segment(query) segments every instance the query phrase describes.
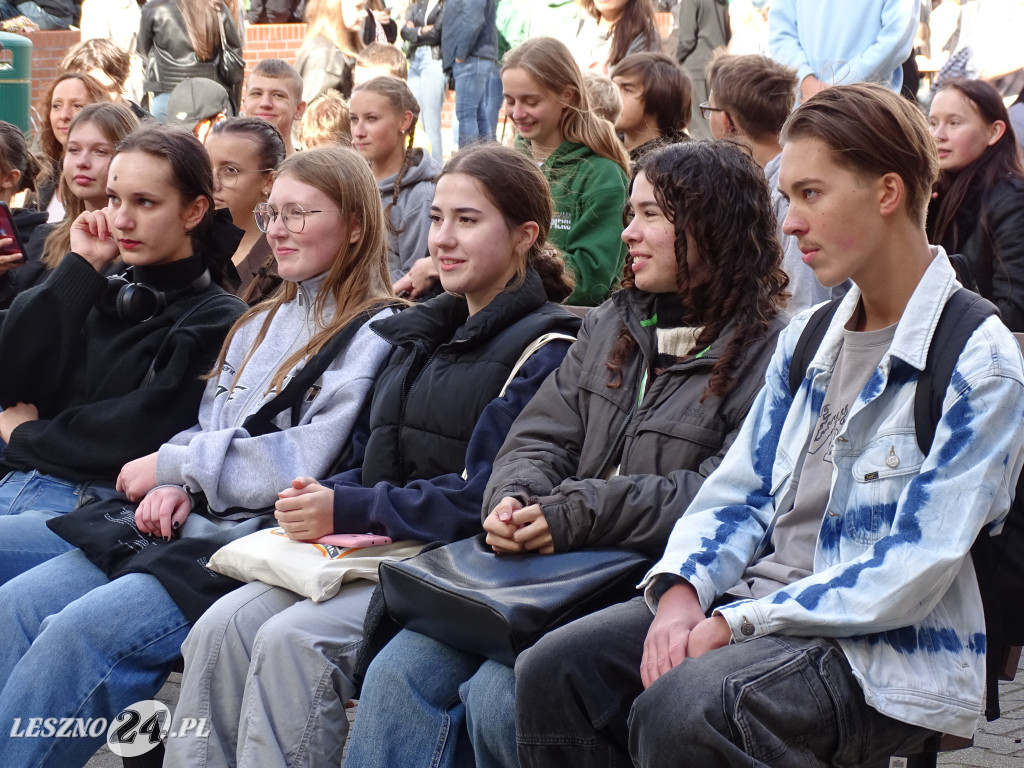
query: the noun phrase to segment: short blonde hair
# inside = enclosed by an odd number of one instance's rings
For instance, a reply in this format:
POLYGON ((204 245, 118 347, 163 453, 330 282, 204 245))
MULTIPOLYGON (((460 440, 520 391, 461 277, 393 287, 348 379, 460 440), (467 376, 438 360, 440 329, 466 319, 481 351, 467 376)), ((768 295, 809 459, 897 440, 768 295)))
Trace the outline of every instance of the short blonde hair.
POLYGON ((305 110, 299 125, 299 139, 304 149, 310 149, 327 144, 336 144, 347 147, 351 146, 350 116, 348 103, 338 90, 329 89, 314 99, 305 110))
POLYGON ((610 77, 594 71, 588 70, 583 72, 584 81, 590 102, 592 112, 614 124, 620 116, 622 109, 622 99, 618 88, 610 77))

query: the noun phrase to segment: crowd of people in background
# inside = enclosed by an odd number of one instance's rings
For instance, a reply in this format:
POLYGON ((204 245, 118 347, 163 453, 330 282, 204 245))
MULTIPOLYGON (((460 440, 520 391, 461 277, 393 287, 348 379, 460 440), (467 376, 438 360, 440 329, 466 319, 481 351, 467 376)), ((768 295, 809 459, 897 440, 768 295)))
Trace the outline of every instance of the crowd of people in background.
POLYGON ((971 736, 983 703, 985 623, 973 568, 964 564, 972 541, 1003 523, 1024 458, 1024 363, 1011 332, 1024 333, 1024 60, 1014 31, 1024 32, 1024 1, 953 0, 0 0, 0 26, 18 31, 81 29, 32 111, 32 132, 0 126, 0 262, 0 753, 12 766, 85 766, 104 736, 16 739, 12 721, 65 716, 107 718, 156 694, 181 656, 185 666, 165 766, 339 766, 382 766, 675 766, 683 749, 700 765, 826 763, 884 765, 940 732, 971 736), (386 632, 374 576, 348 581, 325 600, 267 578, 241 583, 206 567, 219 548, 271 529, 295 543, 365 531, 422 549, 480 536, 493 554, 538 557, 610 546, 641 552, 649 568, 638 596, 554 629, 510 664, 408 628, 386 632), (962 350, 930 448, 914 441, 915 387, 944 307, 957 303, 961 285, 992 303, 962 350), (301 23, 306 37, 290 59, 246 52, 248 26, 301 23), (817 347, 792 365, 818 325, 817 347), (847 719, 868 738, 846 743, 847 719), (359 702, 351 740, 345 706, 359 702))

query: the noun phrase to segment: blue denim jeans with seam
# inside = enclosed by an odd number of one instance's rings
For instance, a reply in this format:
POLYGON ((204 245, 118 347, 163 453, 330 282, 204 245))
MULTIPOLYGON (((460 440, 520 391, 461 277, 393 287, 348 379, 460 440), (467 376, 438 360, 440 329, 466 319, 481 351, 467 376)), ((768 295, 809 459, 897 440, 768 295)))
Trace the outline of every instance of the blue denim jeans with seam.
POLYGON ((359 701, 359 713, 351 735, 345 768, 386 768, 402 765, 425 765, 435 768, 498 768, 516 766, 514 706, 514 676, 511 668, 408 630, 403 630, 378 654, 367 671, 359 701))
POLYGON ((421 45, 415 48, 409 60, 408 84, 420 107, 420 119, 430 144, 431 155, 439 162, 443 162, 443 153, 441 123, 441 117, 446 88, 446 81, 441 60, 434 57, 430 46, 421 45))
POLYGON ((167 679, 190 624, 158 581, 148 574, 129 574, 111 581, 76 548, 33 568, 0 587, 0 734, 0 751, 5 765, 38 768, 64 768, 84 765, 105 740, 106 730, 99 736, 12 738, 14 720, 19 717, 22 733, 30 718, 105 718, 108 725, 123 708, 139 701, 152 699, 167 679))
POLYGON ((0 482, 0 584, 58 555, 71 550, 72 546, 47 528, 46 521, 51 518, 72 511, 77 505, 84 491, 88 489, 100 495, 114 493, 113 489, 92 483, 76 482, 42 474, 34 470, 28 472, 16 471, 8 473, 0 482))
POLYGON ((500 105, 500 86, 498 92, 499 96, 495 107, 495 80, 498 75, 498 67, 496 62, 489 59, 472 56, 462 62, 455 62, 453 66, 455 85, 455 109, 458 120, 458 144, 460 148, 476 143, 494 140, 498 109, 500 105))

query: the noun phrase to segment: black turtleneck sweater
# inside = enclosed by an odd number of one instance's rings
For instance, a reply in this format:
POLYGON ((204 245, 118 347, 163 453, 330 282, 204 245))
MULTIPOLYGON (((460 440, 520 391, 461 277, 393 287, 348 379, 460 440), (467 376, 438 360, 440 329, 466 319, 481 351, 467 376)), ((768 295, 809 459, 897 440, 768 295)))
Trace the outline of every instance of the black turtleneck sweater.
MULTIPOLYGON (((1 464, 8 469, 27 471, 33 469, 71 481, 114 481, 124 463, 152 452, 173 435, 195 423, 204 384, 200 377, 210 369, 227 332, 245 307, 214 284, 197 294, 188 292, 155 317, 140 323, 123 319, 110 309, 105 293, 108 283, 83 257, 70 253, 42 285, 17 295, 0 329, 0 407, 9 407, 21 401, 37 407, 40 419, 17 426, 3 450, 1 464), (208 296, 224 296, 203 304, 168 338, 173 324, 208 296), (152 365, 153 374, 147 386, 141 386, 152 365)), ((165 265, 134 268, 133 279, 163 292, 189 287, 205 268, 199 255, 165 265)))

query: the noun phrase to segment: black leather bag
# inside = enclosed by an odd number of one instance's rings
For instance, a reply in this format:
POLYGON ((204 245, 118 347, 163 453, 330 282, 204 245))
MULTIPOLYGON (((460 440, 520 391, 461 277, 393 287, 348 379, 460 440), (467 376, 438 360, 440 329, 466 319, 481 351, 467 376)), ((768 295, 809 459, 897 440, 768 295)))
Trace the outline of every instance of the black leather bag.
POLYGON ((556 554, 495 555, 482 535, 430 550, 403 561, 383 562, 379 569, 380 583, 387 612, 402 626, 458 648, 512 666, 518 654, 539 640, 544 634, 575 619, 636 596, 636 586, 651 563, 642 555, 631 550, 612 548, 584 549, 556 554))

